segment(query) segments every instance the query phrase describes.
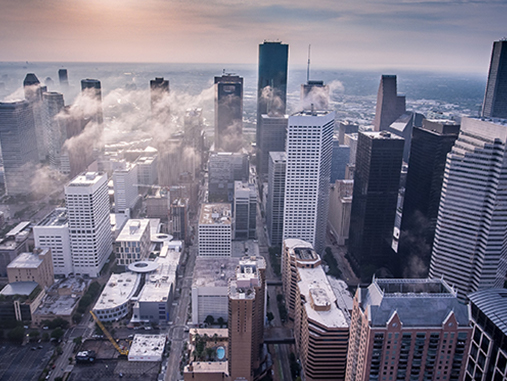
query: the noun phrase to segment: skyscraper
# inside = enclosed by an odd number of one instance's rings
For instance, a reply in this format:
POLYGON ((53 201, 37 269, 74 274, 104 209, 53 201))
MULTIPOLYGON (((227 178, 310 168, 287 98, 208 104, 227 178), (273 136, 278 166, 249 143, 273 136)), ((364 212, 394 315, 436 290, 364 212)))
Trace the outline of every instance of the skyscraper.
POLYGON ((163 98, 169 94, 169 81, 164 79, 163 77, 156 77, 155 80, 150 80, 151 109, 153 116, 158 117, 165 111, 168 113, 169 109, 160 103, 163 98))
POLYGON ((82 94, 87 97, 90 102, 88 106, 89 114, 84 116, 90 121, 92 121, 102 126, 103 120, 102 99, 101 88, 101 84, 99 80, 93 79, 82 79, 81 84, 82 94))
POLYGON ((268 173, 268 165, 270 152, 280 152, 285 150, 288 116, 284 115, 262 114, 260 117, 260 122, 257 129, 258 137, 257 153, 258 173, 263 182, 268 173))
POLYGON ((112 244, 111 227, 109 214, 110 210, 107 174, 95 172, 81 173, 65 187, 65 194, 73 264, 75 274, 87 275, 91 277, 98 277, 112 250, 112 244))
POLYGON ((447 158, 430 267, 430 277, 437 278, 443 277, 449 283, 456 287, 460 298, 465 298, 469 293, 488 288, 503 287, 507 270, 507 249, 504 243, 507 239, 505 224, 507 217, 507 121, 502 119, 490 120, 482 120, 478 118, 462 118, 459 136, 447 158))
POLYGON ((482 111, 482 117, 499 118, 507 118, 507 39, 498 41, 494 41, 488 78, 482 111))
POLYGON ((437 219, 447 154, 451 149, 458 136, 460 125, 452 121, 424 120, 422 127, 414 127, 413 132, 409 164, 406 182, 398 251, 406 264, 406 277, 424 277, 428 275, 431 252, 437 219))
POLYGON ((43 92, 44 119, 48 140, 49 163, 53 169, 60 170, 62 148, 67 138, 66 124, 64 118, 57 118, 57 115, 61 112, 64 107, 64 103, 63 94, 56 92, 43 92))
POLYGON ((375 131, 381 131, 386 129, 399 117, 406 112, 405 101, 405 96, 397 96, 397 80, 396 75, 382 75, 377 97, 376 112, 374 122, 374 127, 375 131))
POLYGON ((324 248, 327 221, 332 151, 332 143, 335 112, 323 111, 302 111, 289 117, 286 149, 287 159, 283 239, 292 238, 302 239, 312 244, 317 252, 321 252, 324 248))
POLYGON ((0 102, 0 140, 4 170, 4 176, 6 191, 7 195, 28 194, 32 191, 31 183, 33 179, 38 158, 34 118, 31 103, 24 101, 4 102, 0 102))
POLYGON ((268 237, 270 246, 281 246, 283 235, 283 224, 284 206, 285 190, 286 168, 286 152, 270 152, 268 176, 268 191, 266 213, 266 220, 268 237))
POLYGON ((324 84, 324 81, 320 80, 308 80, 306 84, 301 84, 301 93, 300 97, 301 107, 304 109, 309 109, 312 107, 317 110, 329 110, 329 86, 324 84))
POLYGON ((281 116, 285 115, 286 105, 287 72, 288 62, 288 45, 280 42, 264 41, 264 43, 259 45, 258 85, 257 90, 257 133, 256 137, 257 147, 260 147, 260 141, 261 133, 260 129, 261 123, 261 116, 270 113, 275 116, 281 116))
POLYGON ((404 140, 385 131, 379 132, 360 132, 358 140, 350 225, 349 240, 349 252, 362 270, 368 265, 369 271, 362 271, 361 276, 365 279, 371 278, 371 272, 384 264, 383 247, 389 246, 392 239, 396 211, 404 144, 404 140))
POLYGON ((58 74, 60 87, 65 88, 69 86, 68 79, 68 74, 67 69, 59 69, 58 74))
POLYGON ((48 139, 46 127, 44 119, 43 102, 43 93, 48 89, 44 86, 41 86, 40 82, 34 73, 28 73, 25 78, 23 83, 25 98, 31 105, 34 121, 38 158, 41 161, 45 160, 48 153, 48 139))
POLYGON ((243 116, 243 78, 232 74, 225 74, 220 77, 215 77, 215 135, 214 139, 215 151, 237 152, 241 149, 243 142, 242 132, 243 124, 242 118, 243 116))
POLYGON ((240 181, 235 181, 234 186, 234 236, 236 240, 256 239, 257 195, 254 184, 240 181))

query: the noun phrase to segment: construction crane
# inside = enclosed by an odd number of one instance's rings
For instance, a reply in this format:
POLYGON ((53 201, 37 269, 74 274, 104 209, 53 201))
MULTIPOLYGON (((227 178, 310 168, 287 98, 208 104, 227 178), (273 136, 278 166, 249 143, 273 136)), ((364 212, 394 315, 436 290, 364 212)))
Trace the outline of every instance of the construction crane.
POLYGON ((122 349, 115 340, 109 332, 95 314, 92 310, 90 310, 90 314, 91 314, 94 320, 101 329, 103 332, 119 353, 121 355, 127 356, 129 351, 127 350, 129 349, 122 349))

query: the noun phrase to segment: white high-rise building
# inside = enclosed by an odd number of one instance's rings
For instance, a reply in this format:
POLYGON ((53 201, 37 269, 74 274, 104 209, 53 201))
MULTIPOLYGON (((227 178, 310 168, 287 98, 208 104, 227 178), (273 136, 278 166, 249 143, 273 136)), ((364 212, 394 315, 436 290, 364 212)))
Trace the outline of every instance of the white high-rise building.
POLYGON ((231 256, 232 250, 232 227, 231 204, 225 203, 216 203, 214 204, 203 204, 201 207, 198 228, 198 244, 199 256, 231 256))
POLYGON ((138 197, 138 188, 136 184, 138 183, 138 176, 137 165, 126 162, 121 163, 122 168, 114 171, 112 175, 114 190, 115 212, 119 213, 123 212, 127 209, 133 208, 138 197))
POLYGON ((289 117, 286 150, 287 155, 285 197, 283 239, 295 238, 304 240, 312 244, 317 252, 321 253, 324 249, 326 228, 328 213, 329 189, 332 155, 332 144, 335 113, 327 111, 312 111, 299 112, 289 117))
POLYGON ((430 268, 430 277, 437 278, 443 277, 447 283, 456 287, 460 298, 464 298, 468 294, 482 289, 503 287, 507 269, 507 232, 506 228, 507 218, 507 120, 493 119, 463 118, 458 139, 447 157, 430 268))
POLYGON ((43 92, 43 115, 45 131, 47 138, 47 144, 49 156, 49 161, 51 168, 59 170, 61 165, 61 157, 62 153, 61 151, 67 137, 67 133, 65 123, 63 119, 58 119, 57 115, 61 112, 64 107, 64 99, 62 94, 57 92, 43 92))
POLYGON ((65 191, 71 246, 71 250, 74 270, 76 274, 87 275, 91 277, 97 277, 112 251, 112 242, 110 218, 110 207, 107 183, 107 174, 96 172, 87 172, 79 175, 75 178, 65 187, 65 191))

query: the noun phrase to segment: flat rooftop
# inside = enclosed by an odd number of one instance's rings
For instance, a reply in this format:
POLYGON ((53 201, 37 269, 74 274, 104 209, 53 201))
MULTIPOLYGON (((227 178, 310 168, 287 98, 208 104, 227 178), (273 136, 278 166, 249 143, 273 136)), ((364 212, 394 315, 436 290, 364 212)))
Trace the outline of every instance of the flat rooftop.
POLYGON ((59 289, 61 290, 70 289, 72 293, 79 294, 85 292, 88 286, 91 282, 91 279, 85 279, 81 277, 70 276, 60 280, 51 287, 53 289, 59 289))
POLYGON ((318 254, 311 248, 295 248, 293 251, 297 259, 305 261, 318 259, 318 254))
POLYGON ((53 227, 59 227, 64 226, 68 224, 67 209, 65 208, 56 208, 39 222, 36 226, 53 227))
POLYGON ((104 176, 105 176, 107 180, 107 175, 104 174, 100 172, 87 172, 79 175, 75 177, 72 181, 67 184, 67 187, 85 187, 97 184, 104 176))
POLYGON ((114 308, 122 305, 131 299, 131 298, 135 293, 139 285, 141 275, 136 273, 129 272, 125 272, 120 274, 112 274, 109 279, 98 300, 93 309, 94 310, 102 310, 114 308))
POLYGON ((28 281, 24 281, 22 282, 15 282, 7 284, 0 292, 0 295, 10 296, 15 295, 24 295, 28 296, 33 292, 38 285, 36 282, 28 281))
POLYGON ((222 361, 218 362, 214 361, 212 362, 192 362, 191 365, 193 370, 189 370, 189 365, 185 366, 184 371, 186 373, 213 373, 224 374, 228 378, 228 361, 222 361))
POLYGON ((192 287, 228 287, 228 282, 230 278, 234 277, 236 268, 238 266, 240 258, 238 257, 219 257, 209 258, 196 256, 193 279, 192 287))
POLYGON ((274 162, 286 162, 286 154, 287 153, 283 152, 274 151, 269 153, 270 156, 274 162))
POLYGON ((6 234, 6 237, 13 237, 15 236, 27 228, 31 223, 30 221, 23 221, 19 223, 12 229, 6 234))
POLYGON ((7 268, 17 268, 34 269, 39 267, 43 263, 43 258, 39 258, 39 254, 45 255, 48 251, 48 249, 42 249, 40 253, 20 253, 13 261, 8 264, 7 268))
POLYGON ((166 336, 164 334, 154 335, 136 334, 133 339, 132 343, 129 350, 129 360, 133 357, 145 357, 161 356, 164 350, 166 340, 166 336))
POLYGON ((383 140, 403 140, 403 138, 396 135, 387 131, 363 131, 362 133, 372 139, 383 140))
POLYGON ((240 283, 238 285, 239 280, 233 279, 229 283, 229 298, 239 300, 250 300, 255 298, 255 288, 252 286, 244 286, 240 283))
POLYGON ((301 295, 304 295, 306 302, 304 305, 308 319, 328 328, 348 328, 350 324, 350 318, 348 312, 338 308, 335 295, 327 279, 326 275, 321 265, 314 268, 299 268, 298 271, 300 278, 298 285, 301 295))
POLYGON ((138 297, 138 302, 167 302, 168 296, 171 290, 175 288, 174 284, 176 280, 176 272, 178 267, 181 254, 175 251, 169 251, 165 257, 158 257, 155 262, 159 265, 154 272, 146 275, 145 283, 138 297))
POLYGON ((447 284, 435 279, 376 279, 375 283, 376 283, 382 292, 384 297, 401 297, 404 295, 412 297, 420 296, 424 297, 428 294, 438 294, 442 297, 455 297, 455 293, 447 284))
POLYGON ((116 239, 116 241, 121 241, 138 242, 149 227, 150 223, 150 219, 129 219, 125 224, 119 235, 116 239))
POLYGON ((38 308, 34 314, 46 315, 69 316, 73 313, 74 309, 80 298, 70 295, 61 296, 57 295, 47 295, 43 302, 38 308))
POLYGON ((291 115, 292 116, 325 116, 331 113, 332 113, 332 111, 324 110, 302 110, 304 111, 297 112, 291 115))
POLYGON ((202 204, 199 221, 199 225, 220 224, 225 225, 229 225, 232 223, 231 210, 231 204, 227 203, 216 203, 212 204, 202 204))

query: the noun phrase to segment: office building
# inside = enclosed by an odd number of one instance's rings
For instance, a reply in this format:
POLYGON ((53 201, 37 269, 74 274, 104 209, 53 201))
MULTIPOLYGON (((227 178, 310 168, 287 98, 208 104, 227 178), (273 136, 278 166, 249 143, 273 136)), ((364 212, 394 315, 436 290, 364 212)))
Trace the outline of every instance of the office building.
POLYGON ((85 97, 88 103, 85 118, 87 122, 93 122, 101 126, 103 122, 102 98, 101 89, 101 82, 96 79, 82 79, 81 82, 82 95, 85 97))
POLYGON ((135 205, 139 197, 138 186, 138 176, 137 165, 123 161, 121 163, 121 167, 113 171, 112 178, 114 187, 114 191, 115 213, 125 212, 128 209, 132 209, 135 205))
POLYGON ((474 331, 466 366, 465 381, 469 381, 473 380, 484 381, 490 380, 495 381, 502 381, 507 379, 507 372, 506 368, 507 360, 507 290, 504 288, 500 289, 491 289, 479 291, 467 296, 470 301, 472 324, 474 331))
POLYGON ((492 118, 507 118, 507 40, 504 39, 499 41, 494 41, 492 52, 488 77, 482 111, 482 116, 492 118))
POLYGON ((124 226, 116 240, 114 245, 117 263, 124 266, 142 260, 147 259, 150 253, 151 240, 150 227, 150 219, 129 219, 124 226))
POLYGON ((507 217, 507 199, 506 195, 507 181, 507 161, 505 157, 507 138, 507 120, 486 120, 466 117, 461 119, 461 129, 457 140, 447 157, 430 266, 430 277, 437 278, 443 277, 449 283, 456 287, 460 298, 464 299, 467 294, 487 288, 498 288, 503 286, 507 272, 507 249, 503 243, 507 239, 505 225, 507 217))
MULTIPOLYGON (((288 45, 280 42, 270 41, 264 41, 259 47, 258 81, 257 92, 257 120, 256 143, 258 150, 261 146, 261 131, 262 115, 271 115, 274 117, 279 117, 285 115, 286 105, 287 79, 288 65, 288 45)), ((265 153, 266 157, 264 167, 267 167, 267 161, 269 153, 265 153)), ((265 124, 263 129, 270 129, 271 126, 265 124)), ((273 151, 280 151, 284 149, 276 149, 273 151)), ((267 169, 263 173, 267 173, 267 169)))
POLYGON ((18 224, 0 239, 0 276, 5 277, 7 276, 7 265, 21 253, 29 251, 29 240, 31 229, 31 225, 30 221, 25 221, 18 224))
POLYGON ((112 250, 111 227, 109 216, 110 207, 107 184, 107 175, 96 172, 87 172, 77 176, 65 188, 65 194, 69 229, 74 271, 76 275, 86 275, 92 277, 98 277, 112 250))
POLYGON ((28 73, 25 78, 23 83, 25 98, 30 104, 33 113, 38 159, 41 161, 45 160, 48 153, 48 144, 47 127, 45 126, 43 100, 43 93, 47 91, 47 86, 41 86, 40 82, 34 73, 28 73))
POLYGON ((374 122, 374 131, 382 131, 386 129, 406 111, 405 96, 399 96, 397 93, 397 80, 396 75, 382 75, 378 91, 375 117, 374 122))
POLYGON ((59 69, 58 71, 59 83, 61 88, 65 88, 69 86, 68 77, 68 73, 67 69, 59 69))
POLYGON ((58 116, 64 107, 64 103, 63 94, 56 92, 44 92, 43 95, 44 123, 47 139, 49 162, 52 169, 60 170, 61 162, 62 148, 67 138, 65 119, 58 116))
POLYGON ((308 80, 306 84, 301 84, 301 91, 300 102, 303 109, 329 110, 329 86, 324 84, 324 82, 320 80, 308 80))
POLYGON ((230 279, 234 277, 240 258, 236 257, 209 258, 198 256, 195 261, 191 293, 192 313, 192 324, 196 325, 203 324, 207 316, 212 315, 216 323, 221 318, 225 322, 229 320, 228 311, 228 284, 230 279))
POLYGON ((208 188, 209 194, 207 199, 211 202, 229 202, 233 200, 234 194, 234 181, 248 181, 249 177, 249 164, 248 155, 244 153, 216 152, 210 154, 208 162, 208 188))
POLYGON ((256 239, 257 195, 255 185, 246 182, 236 181, 235 184, 233 209, 234 221, 234 239, 239 240, 256 239))
POLYGON ((170 209, 170 232, 176 240, 181 240, 187 242, 189 239, 189 199, 187 198, 180 197, 171 202, 170 209))
POLYGON ((163 77, 157 77, 153 80, 150 80, 151 111, 153 115, 156 116, 166 110, 168 113, 169 109, 168 104, 160 103, 164 98, 168 96, 170 91, 169 86, 169 81, 164 79, 163 77))
POLYGON ((411 267, 407 267, 406 277, 424 277, 428 274, 431 251, 433 243, 447 155, 453 146, 458 136, 460 125, 452 121, 425 120, 422 127, 414 127, 411 147, 411 151, 405 189, 398 252, 406 263, 412 263, 411 267))
POLYGON ((35 282, 43 289, 49 288, 54 282, 53 266, 50 249, 44 249, 36 248, 31 252, 27 252, 19 254, 7 267, 7 274, 9 283, 20 282, 35 282))
POLYGON ((337 180, 330 188, 328 222, 330 230, 338 245, 342 246, 348 243, 350 224, 353 189, 353 180, 337 180))
POLYGON ((50 249, 52 258, 54 275, 59 276, 67 277, 75 271, 73 269, 67 213, 67 208, 56 208, 36 225, 33 228, 35 247, 45 248, 50 249))
POLYGON ((37 140, 34 119, 34 115, 30 102, 24 101, 0 102, 0 141, 4 171, 4 182, 7 194, 12 196, 23 194, 28 194, 32 192, 32 182, 35 172, 35 167, 39 160, 37 148, 37 140))
POLYGON ((283 238, 298 238, 310 242, 317 252, 322 252, 325 245, 329 195, 329 182, 331 169, 332 149, 332 142, 335 112, 321 111, 303 111, 289 117, 286 151, 287 155, 287 162, 284 215, 284 229, 283 238))
POLYGON ((203 204, 200 211, 198 229, 198 242, 199 256, 212 256, 216 257, 231 256, 232 248, 232 225, 231 204, 203 204))
POLYGON ((284 206, 285 192, 286 170, 286 152, 270 152, 269 158, 268 181, 268 190, 266 212, 266 219, 268 238, 270 246, 281 246, 283 235, 283 224, 284 206))
POLYGON ((260 118, 257 129, 257 147, 258 173, 262 180, 264 180, 268 174, 268 165, 270 152, 280 152, 285 150, 286 139, 288 120, 288 116, 284 115, 262 114, 260 118))
POLYGON ((231 379, 253 381, 254 370, 259 367, 261 360, 261 348, 263 344, 264 324, 264 316, 265 276, 266 264, 263 257, 244 257, 240 261, 234 278, 229 281, 229 302, 228 307, 229 311, 228 326, 229 333, 228 358, 229 372, 231 379))
POLYGON ((345 141, 345 134, 356 133, 358 133, 359 129, 359 125, 350 121, 343 121, 339 123, 339 125, 338 140, 340 145, 342 145, 346 144, 345 141))
POLYGON ((338 136, 334 136, 333 139, 332 160, 331 167, 330 183, 333 184, 336 180, 340 180, 345 179, 345 173, 347 164, 349 164, 350 156, 350 146, 340 144, 339 141, 338 136))
POLYGON ((441 380, 458 381, 464 379, 466 359, 472 332, 468 307, 460 302, 455 291, 444 280, 418 279, 374 279, 370 286, 358 288, 355 295, 351 323, 346 376, 345 381, 382 380, 441 380))
POLYGON ((296 263, 297 283, 295 299, 294 333, 296 346, 305 380, 311 381, 315 380, 344 380, 346 367, 350 319, 350 315, 347 309, 337 303, 337 298, 327 278, 317 253, 313 253, 312 259, 306 258, 312 249, 296 249, 297 255, 296 263))
POLYGON ((404 147, 403 158, 404 162, 408 163, 410 154, 411 141, 414 127, 421 127, 424 119, 425 119, 423 115, 418 113, 412 112, 405 112, 386 128, 383 129, 404 139, 405 143, 404 147))
POLYGON ((235 75, 225 74, 220 77, 214 77, 215 89, 215 134, 214 141, 215 151, 233 152, 237 152, 242 148, 243 144, 242 130, 243 126, 243 78, 235 75))
POLYGON ((158 162, 158 153, 153 153, 149 154, 143 155, 136 159, 135 164, 137 168, 138 178, 137 180, 140 187, 143 185, 153 185, 157 182, 158 178, 158 167, 157 169, 158 162))
POLYGON ((110 277, 102 292, 94 306, 93 311, 100 321, 105 322, 114 322, 128 315, 131 310, 132 298, 137 292, 141 283, 141 274, 139 273, 129 271, 117 274, 113 273, 110 277))
POLYGON ((363 280, 371 277, 373 271, 382 266, 389 265, 388 260, 384 253, 384 248, 389 247, 392 240, 397 204, 404 143, 404 139, 385 131, 379 132, 360 132, 358 141, 350 224, 349 239, 349 252, 356 263, 361 269, 363 280), (369 270, 365 271, 366 265, 369 270))
POLYGON ((358 132, 354 133, 346 133, 344 136, 344 145, 349 146, 350 148, 350 152, 349 161, 350 165, 355 166, 357 153, 358 133, 358 132))

